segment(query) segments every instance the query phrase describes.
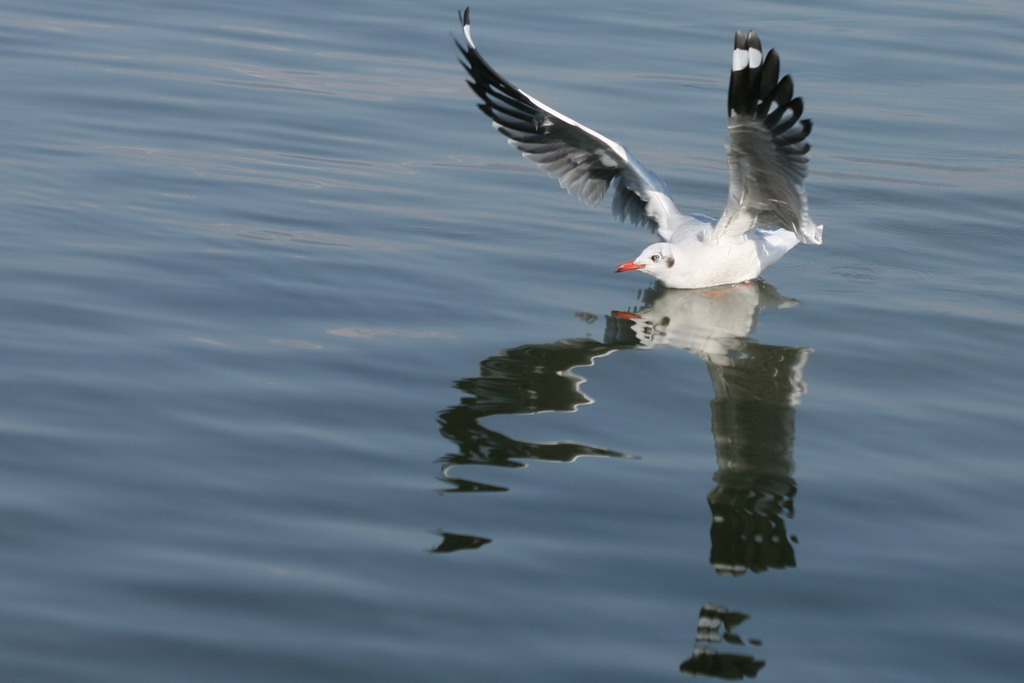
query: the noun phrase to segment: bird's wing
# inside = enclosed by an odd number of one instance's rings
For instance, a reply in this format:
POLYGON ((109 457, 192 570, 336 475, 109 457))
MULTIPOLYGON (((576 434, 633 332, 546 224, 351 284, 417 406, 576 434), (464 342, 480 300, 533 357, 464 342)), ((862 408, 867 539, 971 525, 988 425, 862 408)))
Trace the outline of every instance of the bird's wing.
POLYGON ((616 218, 648 227, 667 241, 681 220, 685 221, 668 194, 664 183, 634 158, 623 146, 545 105, 499 75, 479 53, 471 37, 469 8, 460 13, 466 45, 455 41, 465 61, 461 62, 471 78, 466 81, 483 102, 477 106, 492 120, 492 124, 515 147, 559 181, 559 185, 591 205, 599 204, 612 186, 612 211, 616 218))
POLYGON ((712 237, 739 236, 754 228, 780 228, 791 231, 803 243, 820 244, 822 228, 810 219, 803 183, 806 173, 810 145, 806 140, 813 127, 809 119, 802 119, 803 101, 793 97, 793 84, 790 75, 779 79, 779 60, 774 50, 762 54, 760 39, 752 30, 745 36, 738 31, 736 35, 729 94, 729 139, 727 145, 730 179, 728 203, 712 237))

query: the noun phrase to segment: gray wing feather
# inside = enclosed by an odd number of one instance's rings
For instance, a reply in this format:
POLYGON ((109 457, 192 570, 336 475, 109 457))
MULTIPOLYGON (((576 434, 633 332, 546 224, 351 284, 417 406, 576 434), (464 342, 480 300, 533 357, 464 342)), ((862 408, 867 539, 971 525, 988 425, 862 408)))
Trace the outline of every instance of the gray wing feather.
POLYGON ((467 83, 482 101, 478 106, 492 121, 494 126, 527 158, 533 161, 559 181, 559 185, 589 204, 598 205, 611 188, 613 214, 617 219, 648 227, 668 240, 680 215, 661 180, 636 160, 624 147, 540 102, 499 75, 478 52, 470 33, 469 8, 460 14, 466 45, 455 41, 463 58, 462 65, 470 76, 467 83))
POLYGON ((810 119, 802 119, 803 101, 793 97, 793 82, 788 75, 779 80, 779 60, 774 50, 762 56, 760 39, 753 30, 745 36, 737 31, 729 96, 729 138, 727 149, 730 173, 729 200, 715 232, 717 236, 738 235, 755 228, 780 228, 792 231, 802 243, 820 244, 822 228, 810 218, 803 184, 807 170, 809 143, 805 141, 813 128, 810 119))

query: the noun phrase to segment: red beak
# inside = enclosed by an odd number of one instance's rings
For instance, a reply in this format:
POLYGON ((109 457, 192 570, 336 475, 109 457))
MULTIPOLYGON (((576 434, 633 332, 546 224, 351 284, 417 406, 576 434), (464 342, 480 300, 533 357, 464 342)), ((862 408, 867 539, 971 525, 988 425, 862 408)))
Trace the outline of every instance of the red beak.
POLYGON ((627 271, 640 269, 644 267, 644 264, 638 264, 630 261, 620 264, 615 270, 615 272, 618 273, 627 271))

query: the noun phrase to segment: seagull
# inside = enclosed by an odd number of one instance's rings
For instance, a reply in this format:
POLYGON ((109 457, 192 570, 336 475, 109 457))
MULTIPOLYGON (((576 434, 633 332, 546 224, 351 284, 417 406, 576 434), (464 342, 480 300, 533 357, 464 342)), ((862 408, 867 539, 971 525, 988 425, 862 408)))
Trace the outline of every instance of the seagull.
POLYGON ((618 266, 615 272, 637 270, 653 276, 669 288, 692 289, 744 282, 756 278, 798 243, 821 245, 823 227, 811 220, 803 184, 807 169, 811 121, 803 118, 803 99, 793 96, 793 82, 789 74, 779 79, 780 61, 774 49, 764 53, 756 31, 736 32, 728 97, 728 139, 726 144, 730 181, 726 207, 717 222, 682 213, 670 197, 665 183, 618 143, 546 105, 499 75, 480 54, 471 36, 469 7, 459 13, 465 44, 456 39, 470 86, 482 102, 478 106, 492 121, 493 127, 508 138, 508 142, 587 204, 598 205, 611 190, 611 210, 617 219, 649 228, 662 240, 647 247, 634 259, 618 266))

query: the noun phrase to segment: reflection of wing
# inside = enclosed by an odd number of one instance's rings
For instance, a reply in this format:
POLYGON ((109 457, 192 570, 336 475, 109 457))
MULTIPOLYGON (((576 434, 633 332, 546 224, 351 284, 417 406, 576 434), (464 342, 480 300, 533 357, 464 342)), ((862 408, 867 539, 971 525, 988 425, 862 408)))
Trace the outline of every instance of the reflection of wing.
POLYGON ((712 426, 718 462, 717 487, 707 496, 713 517, 711 562, 719 573, 734 574, 795 566, 795 553, 788 538, 783 517, 792 516, 796 485, 792 477, 795 467, 792 453, 795 436, 795 408, 805 390, 802 374, 810 349, 761 345, 745 340, 730 363, 708 365, 715 391, 712 403, 712 426))
MULTIPOLYGON (((759 468, 763 468, 765 455, 769 451, 787 457, 792 450, 794 409, 806 389, 802 376, 810 349, 763 345, 747 340, 728 364, 708 364, 715 392, 713 403, 714 433, 723 437, 718 456, 731 471, 745 470, 747 461, 757 461, 759 468)), ((792 467, 785 465, 780 471, 790 472, 792 467)))
POLYGON ((567 339, 552 343, 521 346, 483 360, 479 377, 456 382, 455 386, 473 398, 463 399, 462 406, 471 405, 477 417, 495 414, 531 414, 549 411, 569 411, 591 400, 578 388, 583 379, 570 373, 573 369, 592 365, 595 358, 611 353, 616 348, 588 339, 567 339))
POLYGON ((744 641, 735 631, 736 627, 748 618, 746 614, 732 611, 721 605, 706 603, 701 609, 698 619, 697 634, 692 656, 680 665, 680 670, 693 676, 714 677, 729 680, 738 680, 746 678, 755 678, 766 662, 749 655, 719 652, 715 646, 723 641, 735 645, 744 645, 744 641))
POLYGON ((449 477, 447 472, 451 465, 484 464, 508 467, 522 467, 522 460, 570 461, 582 455, 621 456, 619 452, 573 443, 540 444, 516 440, 482 426, 480 420, 491 415, 532 414, 551 411, 571 411, 590 400, 578 387, 584 380, 572 374, 571 369, 592 365, 595 358, 612 352, 619 347, 600 343, 590 339, 568 339, 553 343, 521 346, 482 360, 479 377, 457 381, 454 385, 467 394, 460 404, 442 412, 438 417, 441 434, 458 445, 459 453, 445 456, 445 480, 455 485, 457 490, 495 490, 491 487, 449 477))

